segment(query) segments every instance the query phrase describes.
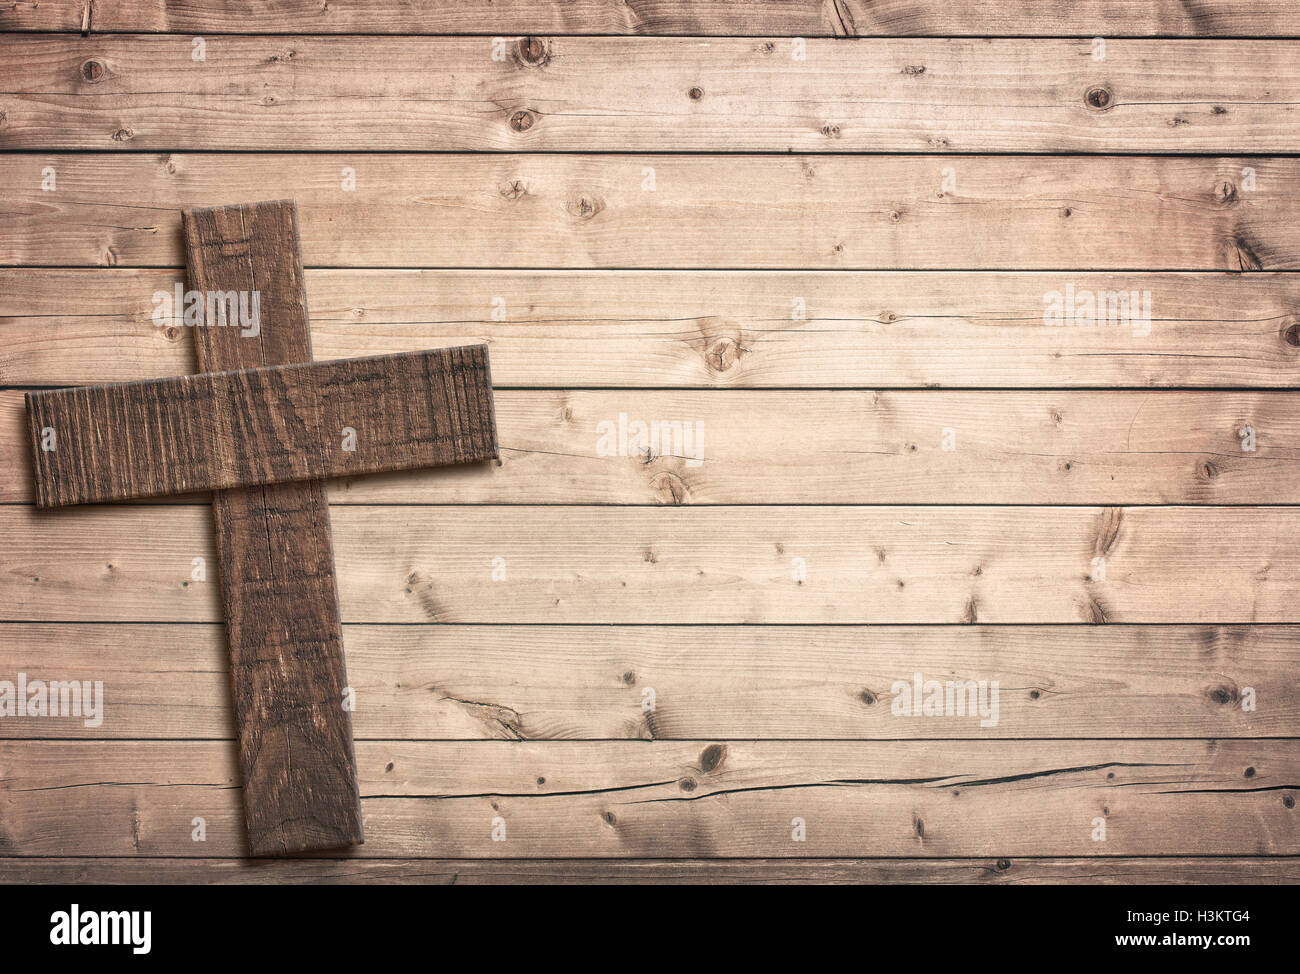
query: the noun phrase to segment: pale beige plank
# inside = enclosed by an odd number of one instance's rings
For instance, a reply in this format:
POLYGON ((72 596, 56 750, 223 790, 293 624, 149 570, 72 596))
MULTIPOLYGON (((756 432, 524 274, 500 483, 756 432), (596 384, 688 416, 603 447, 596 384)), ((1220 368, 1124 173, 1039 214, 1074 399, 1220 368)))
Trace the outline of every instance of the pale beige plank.
MULTIPOLYGON (((1293 679, 1300 662, 1300 630, 1293 627, 639 627, 385 626, 349 625, 344 632, 350 686, 355 690, 354 732, 357 739, 811 739, 1229 737, 1300 736, 1300 694, 1293 679), (918 671, 924 681, 974 680, 998 687, 983 718, 974 711, 923 716, 903 706, 900 683, 915 684, 918 671)), ((5 679, 102 681, 102 707, 65 716, 15 716, 0 721, 0 738, 232 738, 228 665, 220 628, 203 625, 0 624, 0 672, 5 679)))
MULTIPOLYGON (((406 271, 317 269, 305 276, 317 360, 391 353, 480 342, 489 344, 496 386, 825 387, 846 386, 1295 386, 1300 379, 1300 280, 1290 274, 1026 273, 525 271, 406 271), (1044 318, 1053 299, 1071 289, 1080 314, 1095 297, 1137 291, 1144 310, 1150 293, 1150 327, 1134 316, 1091 327, 1085 314, 1057 327, 1044 318)), ((169 328, 163 294, 173 296, 179 271, 134 269, 0 269, 0 384, 86 384, 156 378, 194 372, 193 345, 182 326, 169 328)))
MULTIPOLYGON (((357 152, 322 155, 0 154, 0 184, 9 188, 0 205, 0 264, 183 266, 179 209, 232 200, 296 198, 300 209, 306 266, 590 268, 1056 269, 1283 270, 1300 268, 1300 159, 1259 158, 826 156, 566 155, 378 155, 357 152), (40 189, 50 167, 55 170, 55 191, 40 189), (345 169, 354 170, 355 189, 344 190, 345 169), (944 189, 945 168, 951 168, 957 188, 944 189), (648 168, 654 169, 654 191, 645 190, 648 168)), ((791 307, 787 296, 777 316, 788 320, 791 307)))
MULTIPOLYGON (((332 503, 580 504, 853 504, 857 503, 1158 504, 1300 503, 1300 392, 1224 392, 652 391, 506 391, 495 394, 501 462, 358 477, 331 482, 332 503)), ((32 438, 22 391, 0 391, 0 450, 15 460, 0 470, 0 502, 33 503, 32 438)))
MULTIPOLYGON (((90 13, 88 28, 94 32, 265 33, 523 34, 560 33, 757 36, 928 35, 1092 35, 1102 30, 1107 37, 1157 35, 1190 37, 1300 35, 1300 12, 1287 0, 1201 0, 1193 6, 1178 0, 1120 3, 1109 0, 1074 0, 1067 4, 1045 4, 1039 0, 845 0, 730 0, 726 3, 703 3, 698 0, 330 0, 278 0, 273 4, 224 0, 189 0, 180 6, 159 0, 96 0, 90 13)), ((7 30, 80 32, 88 0, 16 0, 0 12, 0 28, 7 30)))
MULTIPOLYGON (((346 506, 331 510, 343 619, 352 622, 635 623, 1211 623, 1300 622, 1300 508, 882 507, 384 507, 346 506)), ((14 505, 0 508, 0 535, 6 542, 0 597, 8 621, 216 621, 219 617, 212 567, 203 584, 190 582, 194 557, 213 567, 210 515, 206 506, 129 506, 41 513, 14 505)))
MULTIPOLYGON (((354 857, 648 857, 989 856, 1264 855, 1300 853, 1300 817, 1294 795, 1300 759, 1291 741, 712 742, 357 742, 357 757, 367 840, 354 857), (805 824, 805 841, 793 841, 797 818, 805 824), (505 840, 494 841, 491 833, 505 823, 505 840)), ((242 853, 242 819, 234 758, 226 742, 0 742, 1 852, 9 856, 230 856, 242 853), (194 842, 195 817, 204 819, 206 841, 194 842)))
POLYGON ((513 884, 578 885, 917 884, 1047 885, 1063 884, 1104 885, 1290 885, 1300 882, 1300 860, 1286 857, 1173 857, 925 859, 565 860, 284 859, 280 860, 119 858, 0 858, 0 884, 153 884, 328 885, 341 884, 498 885, 513 884))
POLYGON ((0 75, 24 79, 5 99, 0 147, 28 149, 264 150, 269 144, 283 149, 725 151, 1290 152, 1300 148, 1300 59, 1292 41, 1110 39, 1103 62, 1094 58, 1092 39, 677 39, 568 36, 497 40, 487 37, 206 37, 204 60, 196 61, 189 35, 76 36, 0 34, 0 75))

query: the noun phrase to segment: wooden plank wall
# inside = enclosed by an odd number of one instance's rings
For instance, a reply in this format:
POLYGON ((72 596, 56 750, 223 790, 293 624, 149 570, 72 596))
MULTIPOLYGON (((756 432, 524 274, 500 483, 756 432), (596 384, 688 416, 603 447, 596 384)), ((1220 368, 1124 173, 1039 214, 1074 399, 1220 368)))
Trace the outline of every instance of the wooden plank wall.
POLYGON ((0 9, 0 678, 103 681, 102 715, 0 717, 0 880, 166 882, 1300 882, 1300 477, 1300 7, 1288 0, 1130 3, 891 0, 271 3, 52 0, 0 9), (487 342, 497 389, 500 466, 337 479, 329 487, 367 844, 330 859, 246 862, 208 497, 42 512, 34 509, 22 395, 32 390, 194 373, 192 335, 153 313, 184 275, 180 210, 286 196, 298 199, 313 342, 318 360, 487 342), (999 685, 997 718, 902 705, 916 677, 999 685))

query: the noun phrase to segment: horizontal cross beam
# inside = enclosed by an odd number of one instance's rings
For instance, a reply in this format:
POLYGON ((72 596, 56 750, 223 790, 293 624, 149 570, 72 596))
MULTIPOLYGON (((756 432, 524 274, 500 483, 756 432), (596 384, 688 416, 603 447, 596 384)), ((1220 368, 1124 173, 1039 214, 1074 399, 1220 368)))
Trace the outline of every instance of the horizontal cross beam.
POLYGON ((193 375, 164 380, 34 392, 26 395, 35 473, 37 506, 49 507, 483 461, 498 458, 486 346, 476 345, 386 356, 193 375))

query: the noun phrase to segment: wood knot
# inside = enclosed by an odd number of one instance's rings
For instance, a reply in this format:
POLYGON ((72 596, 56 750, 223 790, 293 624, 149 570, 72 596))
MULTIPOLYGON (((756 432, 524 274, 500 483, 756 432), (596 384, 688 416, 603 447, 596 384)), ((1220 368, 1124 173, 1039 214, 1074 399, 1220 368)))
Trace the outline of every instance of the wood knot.
POLYGON ((1208 460, 1201 463, 1199 468, 1199 472, 1204 479, 1209 480, 1215 479, 1219 474, 1219 469, 1213 462, 1208 460))
POLYGON ((520 110, 513 113, 509 119, 509 125, 512 130, 520 133, 525 132, 532 128, 536 121, 536 116, 531 110, 520 110))
POLYGON ((888 215, 889 221, 896 224, 901 221, 902 215, 899 210, 891 210, 888 215))
POLYGON ((901 69, 901 74, 912 77, 922 76, 926 73, 926 66, 922 65, 907 65, 901 69))
POLYGON ((998 872, 1003 872, 1008 871, 1011 867, 1011 863, 1009 859, 1003 858, 996 859, 995 868, 998 872))
POLYGON ((1283 806, 1288 809, 1293 809, 1295 805, 1294 797, 1290 795, 1283 796, 1283 806))
POLYGON ((164 336, 169 341, 176 341, 182 336, 179 328, 173 325, 169 325, 164 330, 164 336))
POLYGON ((700 757, 700 770, 706 774, 711 773, 720 768, 725 760, 727 753, 726 745, 720 744, 712 744, 705 748, 700 757))
POLYGON ((585 195, 581 195, 571 199, 566 205, 566 210, 571 216, 583 220, 588 220, 593 218, 605 208, 605 203, 598 197, 585 195))
POLYGON ((1287 344, 1293 347, 1300 347, 1300 320, 1293 317, 1284 322, 1281 332, 1281 338, 1287 344))
POLYGON ((738 364, 745 350, 738 342, 730 338, 723 337, 708 343, 704 351, 705 362, 710 371, 716 374, 728 372, 738 364))
POLYGON ((697 86, 690 88, 688 93, 691 100, 698 101, 702 99, 704 95, 703 89, 697 86))
POLYGON ((81 78, 88 83, 100 83, 107 77, 108 71, 104 62, 96 57, 84 61, 80 68, 81 78))
POLYGON ((1216 704, 1223 706, 1234 704, 1238 701, 1239 697, 1235 687, 1218 686, 1209 689, 1207 692, 1208 697, 1216 704))
POLYGON ((527 194, 527 189, 525 183, 520 179, 516 179, 502 184, 499 189, 499 192, 502 197, 509 200, 516 200, 527 194))
POLYGON ((1231 181, 1223 180, 1215 184, 1213 192, 1214 201, 1219 205, 1224 206, 1229 206, 1239 202, 1238 192, 1236 187, 1231 181))
POLYGON ((541 38, 532 36, 524 36, 518 41, 515 51, 515 60, 522 65, 539 66, 545 66, 551 60, 550 45, 541 38))
POLYGON ((838 125, 831 123, 827 123, 821 127, 820 131, 822 135, 828 138, 837 139, 841 138, 841 130, 838 125))
POLYGON ((869 706, 875 705, 878 701, 878 699, 870 690, 864 689, 859 693, 859 698, 864 705, 869 706))
POLYGON ((1110 90, 1104 86, 1096 86, 1089 89, 1084 96, 1085 104, 1093 110, 1102 111, 1108 110, 1113 105, 1113 96, 1110 90))
POLYGON ((690 496, 689 491, 684 481, 677 475, 671 472, 664 471, 656 474, 652 479, 650 485, 662 504, 670 505, 680 505, 686 503, 690 496))
POLYGON ((128 128, 122 128, 112 133, 111 137, 114 141, 123 142, 129 141, 134 138, 134 131, 128 128))

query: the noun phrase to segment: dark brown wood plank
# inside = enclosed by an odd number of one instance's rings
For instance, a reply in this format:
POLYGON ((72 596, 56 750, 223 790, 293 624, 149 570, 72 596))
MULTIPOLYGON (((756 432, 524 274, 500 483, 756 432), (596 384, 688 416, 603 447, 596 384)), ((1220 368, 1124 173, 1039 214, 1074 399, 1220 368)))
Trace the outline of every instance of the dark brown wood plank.
POLYGON ((486 346, 479 345, 398 355, 187 376, 166 380, 35 392, 26 395, 38 506, 47 507, 434 466, 495 459, 497 454, 486 346))
POLYGON ((1177 0, 1070 0, 1066 3, 1046 3, 1041 0, 717 0, 329 0, 278 0, 274 3, 221 0, 94 0, 44 0, 11 4, 0 10, 0 23, 6 31, 127 32, 263 34, 332 33, 403 34, 498 34, 543 33, 714 36, 920 36, 1069 35, 1213 37, 1218 36, 1294 36, 1300 33, 1300 7, 1291 0, 1198 0, 1194 3, 1177 0))
MULTIPOLYGON (((349 710, 345 708, 346 677, 327 499, 323 482, 315 481, 216 491, 213 504, 232 676, 248 847, 254 855, 336 848, 364 840, 349 710)), ((297 209, 290 201, 184 212, 184 231, 192 288, 201 291, 261 290, 263 323, 254 341, 241 337, 238 328, 194 328, 200 370, 215 371, 312 361, 300 255, 297 209)))

